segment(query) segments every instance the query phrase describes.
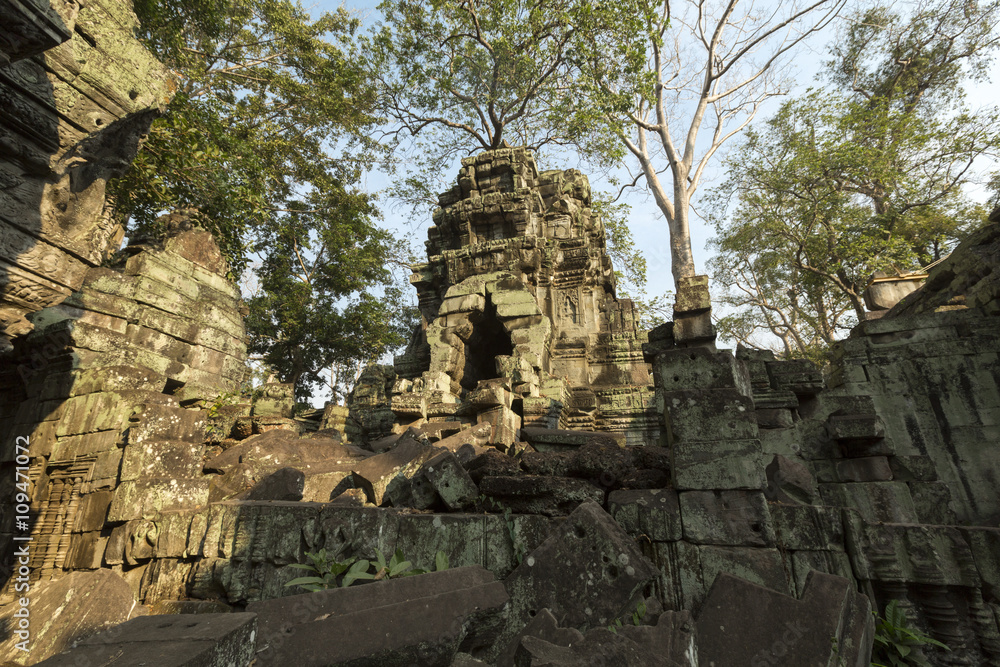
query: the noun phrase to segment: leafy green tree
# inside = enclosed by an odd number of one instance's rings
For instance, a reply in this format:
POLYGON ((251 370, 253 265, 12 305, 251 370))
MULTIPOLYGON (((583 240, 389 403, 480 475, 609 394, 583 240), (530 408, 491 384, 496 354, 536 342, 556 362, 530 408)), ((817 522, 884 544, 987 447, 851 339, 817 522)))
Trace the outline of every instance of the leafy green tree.
POLYGON ((578 0, 491 0, 487 2, 443 0, 385 0, 378 6, 384 18, 368 41, 380 90, 380 108, 394 123, 392 136, 412 167, 396 193, 408 201, 436 203, 436 195, 455 160, 476 151, 511 145, 524 146, 534 151, 566 141, 564 116, 571 74, 571 47, 582 17, 577 14, 578 0))
MULTIPOLYGON (((366 42, 380 90, 380 108, 393 124, 391 135, 402 174, 391 194, 421 216, 437 205, 437 193, 446 188, 455 160, 478 151, 512 145, 528 147, 543 160, 551 154, 578 159, 568 147, 582 134, 579 124, 587 122, 580 102, 579 67, 582 46, 592 50, 589 40, 605 38, 622 20, 639 27, 633 11, 637 3, 592 3, 587 0, 492 0, 486 2, 445 0, 386 0, 378 6, 384 18, 366 42)), ((646 280, 645 261, 633 242, 625 218, 628 208, 595 191, 594 206, 601 211, 609 236, 609 251, 617 268, 621 286, 642 305, 646 280)))
POLYGON ((996 109, 972 113, 963 102, 962 84, 980 74, 999 41, 984 25, 995 25, 1000 15, 1000 5, 943 4, 919 7, 908 19, 879 6, 852 17, 845 35, 836 40, 828 70, 834 90, 812 91, 783 105, 762 131, 749 131, 741 148, 728 160, 728 179, 718 191, 714 215, 719 255, 713 263, 715 279, 730 290, 724 299, 737 313, 719 323, 730 336, 747 339, 754 331, 766 331, 782 339, 787 355, 811 355, 843 334, 844 328, 865 317, 863 294, 874 271, 900 273, 915 270, 943 256, 965 233, 984 221, 984 210, 969 199, 962 188, 972 180, 977 159, 994 156, 999 145, 996 109))
POLYGON ((179 88, 165 115, 154 123, 145 147, 130 171, 116 185, 117 211, 131 236, 160 235, 155 219, 167 209, 199 208, 202 221, 213 230, 237 277, 252 263, 258 263, 260 292, 251 299, 247 323, 251 349, 275 369, 283 381, 294 381, 301 397, 314 385, 322 365, 358 357, 375 358, 402 341, 392 322, 399 311, 397 299, 381 297, 392 281, 386 260, 396 251, 390 236, 375 225, 378 212, 356 186, 364 168, 378 157, 378 147, 369 135, 379 119, 374 114, 376 95, 365 60, 352 38, 359 23, 343 9, 314 18, 292 0, 208 0, 197 2, 138 0, 135 7, 142 26, 140 36, 160 59, 180 74, 179 88))

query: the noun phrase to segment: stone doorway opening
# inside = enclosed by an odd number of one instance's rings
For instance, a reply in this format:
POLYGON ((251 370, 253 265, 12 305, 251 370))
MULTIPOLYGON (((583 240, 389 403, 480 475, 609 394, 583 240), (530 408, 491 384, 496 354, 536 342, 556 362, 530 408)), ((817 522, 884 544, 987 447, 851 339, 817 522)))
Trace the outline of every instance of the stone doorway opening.
POLYGON ((486 293, 484 310, 470 313, 469 320, 473 328, 465 344, 464 354, 465 364, 460 384, 467 392, 475 389, 479 381, 499 377, 496 367, 496 356, 513 355, 513 347, 509 333, 498 318, 497 309, 488 293, 486 293))

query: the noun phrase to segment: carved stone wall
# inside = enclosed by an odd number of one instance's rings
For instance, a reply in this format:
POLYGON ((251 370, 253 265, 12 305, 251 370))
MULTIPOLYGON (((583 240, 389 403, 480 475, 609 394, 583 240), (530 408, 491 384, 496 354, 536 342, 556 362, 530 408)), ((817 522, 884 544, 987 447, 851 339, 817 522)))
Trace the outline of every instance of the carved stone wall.
MULTIPOLYGON (((169 238, 162 248, 129 246, 117 268, 90 268, 81 288, 59 304, 28 315, 35 329, 4 356, 0 375, 2 456, 3 492, 14 494, 15 437, 27 436, 29 444, 33 537, 30 565, 33 579, 50 578, 66 570, 100 567, 109 535, 104 522, 129 520, 148 512, 207 503, 209 481, 201 472, 207 414, 199 408, 212 404, 221 393, 237 390, 245 372, 246 349, 238 292, 226 278, 227 267, 209 232, 196 229, 169 238), (162 460, 172 463, 169 468, 149 462, 162 460)), ((13 526, 12 505, 6 504, 0 527, 0 543, 9 555, 13 526)), ((4 556, 4 580, 10 571, 10 556, 4 556)))
POLYGON ((31 331, 25 315, 62 300, 79 287, 88 269, 100 264, 109 250, 117 250, 123 232, 111 221, 105 195, 106 182, 128 168, 149 125, 173 95, 173 78, 132 35, 136 20, 130 3, 123 0, 91 0, 87 2, 35 0, 16 2, 0 1, 0 289, 0 347, 9 347, 9 339, 31 331))

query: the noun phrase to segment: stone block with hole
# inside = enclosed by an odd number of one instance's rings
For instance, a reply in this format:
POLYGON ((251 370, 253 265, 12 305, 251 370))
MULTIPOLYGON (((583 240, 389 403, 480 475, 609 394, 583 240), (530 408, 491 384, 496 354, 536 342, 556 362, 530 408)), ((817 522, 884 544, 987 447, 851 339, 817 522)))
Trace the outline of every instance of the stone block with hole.
POLYGON ((685 540, 697 544, 725 546, 742 546, 769 547, 775 545, 775 534, 769 508, 763 493, 759 491, 729 490, 685 491, 679 494, 679 502, 685 540))
POLYGON ((704 348, 691 348, 664 351, 657 355, 654 362, 654 378, 657 384, 666 391, 681 390, 701 390, 734 388, 744 395, 751 395, 750 376, 745 364, 737 359, 727 350, 715 351, 704 348))
POLYGON ((522 563, 506 578, 504 584, 511 598, 508 623, 488 657, 495 660, 501 655, 512 656, 528 623, 542 609, 549 608, 565 626, 584 629, 605 626, 614 619, 633 609, 638 601, 646 597, 647 589, 657 575, 657 570, 639 549, 635 542, 599 504, 587 502, 578 507, 565 521, 557 526, 540 546, 529 553, 522 563))

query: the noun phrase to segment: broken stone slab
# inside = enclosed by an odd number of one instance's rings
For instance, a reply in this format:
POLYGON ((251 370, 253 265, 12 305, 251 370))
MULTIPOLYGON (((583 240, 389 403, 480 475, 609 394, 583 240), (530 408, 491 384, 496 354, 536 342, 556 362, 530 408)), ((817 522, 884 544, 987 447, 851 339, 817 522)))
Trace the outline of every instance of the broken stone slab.
MULTIPOLYGON (((22 608, 17 602, 8 608, 2 619, 10 635, 0 645, 0 659, 21 660, 26 654, 15 647, 18 642, 28 641, 32 661, 42 661, 70 647, 72 642, 91 636, 136 616, 147 613, 147 608, 137 604, 131 586, 118 574, 105 569, 91 572, 72 572, 58 579, 35 584, 30 591, 30 616, 25 629, 20 627, 17 611, 22 608)), ((64 662, 55 664, 77 664, 64 662)))
POLYGON ((252 664, 257 630, 256 615, 251 613, 206 613, 160 616, 146 616, 134 619, 77 643, 73 649, 40 663, 46 667, 77 667, 81 665, 101 665, 122 664, 203 667, 224 667, 252 664))
POLYGON ((341 463, 348 464, 370 457, 371 453, 354 446, 341 443, 331 439, 302 439, 295 433, 284 430, 274 430, 248 438, 205 463, 203 471, 225 473, 231 468, 242 464, 250 467, 257 480, 283 467, 293 467, 306 473, 328 471, 322 467, 341 463))
POLYGON ((579 628, 601 627, 635 608, 637 601, 646 597, 645 590, 659 573, 641 552, 635 542, 600 505, 594 502, 585 502, 554 529, 543 543, 529 554, 504 582, 511 599, 508 622, 495 646, 488 654, 488 659, 496 660, 501 655, 508 665, 529 622, 540 610, 548 607, 564 626, 579 628))
POLYGON ((500 476, 509 477, 523 474, 517 460, 510 456, 493 448, 488 449, 464 465, 472 480, 478 485, 486 477, 500 476))
POLYGON ((434 456, 439 450, 429 445, 404 437, 394 448, 386 452, 372 456, 352 466, 352 476, 355 486, 364 490, 369 501, 379 507, 386 499, 386 491, 395 478, 400 477, 411 478, 425 462, 434 456))
POLYGON ((817 480, 806 465, 798 461, 792 460, 780 455, 776 455, 772 461, 765 470, 767 481, 767 487, 764 492, 767 499, 774 502, 812 504, 819 496, 817 480))
POLYGON ((288 467, 277 470, 259 481, 249 490, 239 495, 238 499, 252 501, 265 501, 269 500, 282 501, 302 501, 305 484, 305 476, 304 472, 288 467))
POLYGON ((466 426, 466 425, 458 421, 435 421, 416 426, 420 432, 433 442, 442 440, 453 435, 460 433, 466 426))
POLYGON ((449 451, 445 451, 436 455, 423 464, 418 472, 418 476, 425 478, 449 511, 457 511, 472 504, 480 492, 469 475, 454 454, 449 451))
POLYGON ((532 623, 532 630, 524 636, 514 656, 513 665, 517 667, 531 667, 535 665, 550 667, 572 667, 595 664, 612 665, 619 667, 697 667, 695 627, 689 611, 669 612, 660 616, 652 624, 638 625, 624 624, 613 632, 608 628, 595 628, 583 634, 576 630, 559 628, 549 610, 543 610, 539 614, 543 623, 532 623))
POLYGON ((488 423, 483 422, 462 430, 432 443, 440 449, 444 449, 454 452, 463 466, 477 456, 486 452, 496 450, 489 446, 492 433, 492 426, 488 423))
POLYGON ((683 525, 684 539, 695 544, 706 544, 722 546, 742 546, 769 547, 775 545, 775 535, 768 505, 762 491, 717 490, 713 491, 684 491, 679 494, 679 502, 683 525))
POLYGON ((521 428, 521 437, 539 452, 550 451, 556 451, 579 448, 592 441, 605 442, 624 448, 626 444, 625 433, 601 432, 578 430, 552 429, 531 427, 521 428))
POLYGON ((569 477, 570 463, 574 453, 570 450, 548 452, 526 451, 520 456, 520 464, 524 471, 532 475, 539 475, 563 477, 569 477))
POLYGON ((857 592, 853 582, 845 578, 813 571, 808 576, 800 600, 724 573, 716 578, 697 620, 698 652, 701 664, 729 665, 756 664, 808 665, 844 664, 853 667, 865 667, 869 664, 874 635, 874 623, 868 598, 857 592))
POLYGON ((257 657, 259 666, 325 667, 329 665, 419 665, 447 667, 459 650, 478 657, 498 634, 508 597, 503 586, 490 572, 477 565, 420 575, 251 603, 247 609, 258 614, 260 626, 257 657))
POLYGON ((570 478, 521 475, 517 476, 494 476, 481 478, 479 489, 482 494, 516 513, 533 514, 542 514, 548 516, 566 515, 574 511, 584 502, 591 501, 603 505, 605 498, 605 491, 585 480, 570 478))

